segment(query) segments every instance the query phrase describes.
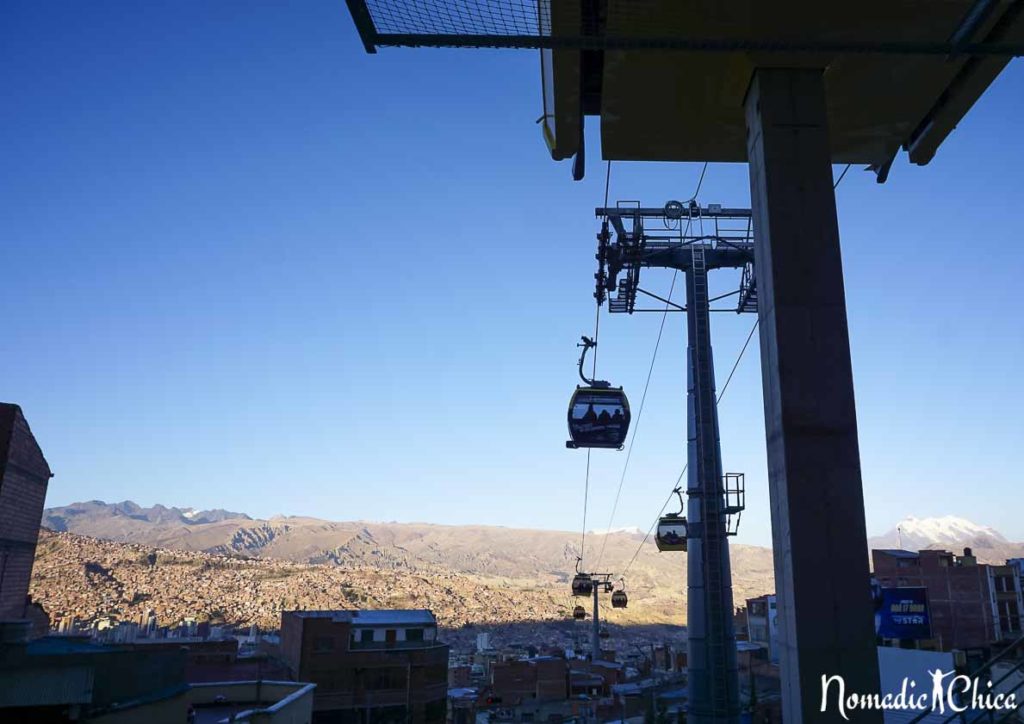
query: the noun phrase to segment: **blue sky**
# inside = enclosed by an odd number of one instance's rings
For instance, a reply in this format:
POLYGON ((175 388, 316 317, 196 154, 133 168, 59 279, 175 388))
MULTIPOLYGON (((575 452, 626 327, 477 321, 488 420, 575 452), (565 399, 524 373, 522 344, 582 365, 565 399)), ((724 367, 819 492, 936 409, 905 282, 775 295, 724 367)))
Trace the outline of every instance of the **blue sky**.
MULTIPOLYGON (((365 56, 342 2, 5 2, 0 9, 0 69, 6 100, 0 107, 0 229, 3 239, 1 400, 21 403, 56 474, 47 499, 52 506, 92 498, 326 517, 578 529, 581 524, 585 453, 565 450, 565 407, 575 382, 576 339, 592 329, 593 213, 605 184, 594 133, 587 180, 573 184, 567 166, 548 159, 535 119, 540 115, 538 61, 530 51, 388 50, 365 56)), ((961 514, 1021 540, 1022 353, 1021 270, 1024 63, 1010 66, 925 169, 899 159, 886 186, 854 168, 838 188, 869 530, 879 534, 905 515, 961 514)), ((649 526, 684 460, 684 321, 678 314, 668 320, 614 526, 649 526)), ((739 542, 770 541, 758 354, 753 344, 721 406, 725 468, 747 473, 748 508, 739 542)), ((603 317, 599 371, 639 399, 657 332, 659 314, 603 317)), ((613 164, 610 197, 657 203, 690 197, 700 170, 697 164, 613 164)), ((606 526, 625 454, 598 450, 593 457, 589 529, 606 526)), ((704 203, 749 204, 746 168, 735 164, 710 166, 700 197, 704 203)), ((729 370, 753 319, 715 315, 713 335, 720 380, 729 370)), ((644 287, 667 292, 670 275, 650 272, 644 287)), ((722 271, 715 284, 727 289, 736 275, 722 271)))

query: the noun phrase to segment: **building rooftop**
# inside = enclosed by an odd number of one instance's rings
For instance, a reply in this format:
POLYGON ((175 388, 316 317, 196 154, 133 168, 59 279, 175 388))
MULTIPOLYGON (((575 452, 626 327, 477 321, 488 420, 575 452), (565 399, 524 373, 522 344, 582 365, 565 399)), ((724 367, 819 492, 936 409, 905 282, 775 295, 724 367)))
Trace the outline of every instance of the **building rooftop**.
POLYGON ((71 636, 47 636, 27 642, 25 652, 31 655, 59 655, 101 653, 119 650, 116 645, 104 645, 95 643, 85 637, 71 636))
POLYGON ((403 610, 323 610, 315 611, 303 610, 289 612, 301 618, 330 618, 334 621, 350 623, 354 626, 372 626, 395 625, 403 626, 414 625, 436 626, 437 622, 433 613, 426 609, 407 609, 403 610))
POLYGON ((874 552, 899 558, 918 558, 920 557, 918 552, 899 549, 876 549, 874 552))

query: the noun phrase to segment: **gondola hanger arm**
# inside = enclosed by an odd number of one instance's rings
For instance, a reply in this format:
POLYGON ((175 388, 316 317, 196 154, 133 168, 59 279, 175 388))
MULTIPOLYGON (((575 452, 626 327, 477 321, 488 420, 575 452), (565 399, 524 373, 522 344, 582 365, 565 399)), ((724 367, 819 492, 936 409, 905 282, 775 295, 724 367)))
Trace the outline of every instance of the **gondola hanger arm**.
POLYGON ((577 343, 577 347, 582 347, 582 351, 579 359, 578 368, 578 372, 579 376, 587 386, 597 388, 606 388, 610 387, 610 382, 593 379, 586 377, 584 370, 585 360, 587 352, 592 348, 596 348, 597 344, 596 340, 590 338, 585 335, 581 337, 581 343, 577 343))

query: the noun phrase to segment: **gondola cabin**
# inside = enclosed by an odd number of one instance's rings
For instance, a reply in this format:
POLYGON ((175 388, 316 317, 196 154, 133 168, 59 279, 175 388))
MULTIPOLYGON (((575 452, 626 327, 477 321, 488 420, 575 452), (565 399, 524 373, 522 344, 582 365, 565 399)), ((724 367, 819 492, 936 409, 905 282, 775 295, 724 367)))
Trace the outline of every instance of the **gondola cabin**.
POLYGON ((599 632, 599 637, 602 639, 607 639, 611 636, 610 635, 609 631, 605 628, 602 627, 599 632))
POLYGON ((686 518, 677 514, 669 514, 659 520, 656 536, 656 544, 659 551, 687 551, 687 537, 688 531, 686 518))
POLYGON ((624 445, 630 422, 630 411, 627 397, 621 388, 594 386, 578 386, 571 399, 568 411, 568 424, 570 439, 565 445, 570 448, 604 448, 619 449, 624 445))
POLYGON ((612 593, 611 602, 613 608, 627 608, 628 599, 627 594, 621 590, 617 590, 612 593))
POLYGON ((573 610, 573 618, 576 620, 584 620, 586 617, 586 612, 583 606, 576 605, 573 610))
POLYGON ((574 576, 571 584, 573 596, 590 596, 593 592, 593 579, 587 574, 579 573, 574 576))

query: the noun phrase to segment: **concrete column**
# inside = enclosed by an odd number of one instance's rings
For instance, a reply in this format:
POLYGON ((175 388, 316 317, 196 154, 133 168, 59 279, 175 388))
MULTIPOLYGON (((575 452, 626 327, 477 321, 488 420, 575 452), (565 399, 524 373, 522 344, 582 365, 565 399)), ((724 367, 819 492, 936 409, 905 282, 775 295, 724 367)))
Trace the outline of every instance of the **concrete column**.
MULTIPOLYGON (((747 141, 754 228, 764 402, 772 522, 784 718, 787 724, 840 721, 834 686, 826 712, 822 713, 822 675, 843 675, 847 694, 879 692, 879 679, 869 575, 862 486, 841 257, 828 135, 823 74, 817 69, 757 69, 746 97, 747 141)), ((881 712, 847 711, 852 722, 882 722, 881 712)))

